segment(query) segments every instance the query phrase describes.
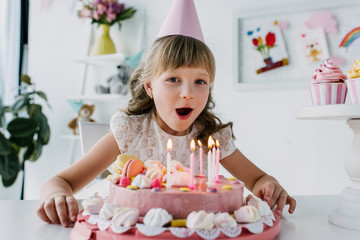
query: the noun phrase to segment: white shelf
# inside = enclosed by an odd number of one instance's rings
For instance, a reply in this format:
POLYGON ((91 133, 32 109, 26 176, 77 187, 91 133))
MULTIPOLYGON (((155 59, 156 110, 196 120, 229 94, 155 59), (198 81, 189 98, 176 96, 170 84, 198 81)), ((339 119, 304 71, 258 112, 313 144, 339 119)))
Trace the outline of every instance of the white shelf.
POLYGON ((89 56, 82 59, 79 59, 75 61, 77 62, 86 64, 99 65, 119 64, 120 64, 125 61, 126 57, 125 54, 121 53, 117 53, 113 54, 110 54, 94 56, 89 56))
POLYGON ((296 114, 296 118, 299 119, 315 119, 324 120, 322 119, 338 120, 358 118, 360 118, 360 104, 332 104, 334 105, 312 106, 304 107, 297 109, 296 114))
POLYGON ((97 101, 104 102, 121 101, 126 101, 130 100, 130 96, 129 95, 111 94, 96 94, 92 95, 85 95, 71 96, 66 99, 71 100, 82 100, 97 101))

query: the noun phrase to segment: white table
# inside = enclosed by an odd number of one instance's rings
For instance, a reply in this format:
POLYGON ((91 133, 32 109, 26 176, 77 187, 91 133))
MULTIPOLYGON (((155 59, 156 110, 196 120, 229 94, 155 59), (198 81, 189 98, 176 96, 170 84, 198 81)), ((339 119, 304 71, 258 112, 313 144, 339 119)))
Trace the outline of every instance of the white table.
MULTIPOLYGON (((329 216, 329 221, 333 223, 346 228, 360 230, 360 108, 360 104, 340 104, 336 105, 313 106, 297 109, 296 118, 301 119, 336 120, 346 120, 347 123, 354 132, 354 137, 345 158, 344 164, 345 170, 349 177, 352 183, 351 186, 346 187, 343 191, 337 208, 335 208, 329 216)), ((360 231, 359 232, 359 240, 360 238, 360 231)))
MULTIPOLYGON (((276 238, 278 240, 308 240, 317 239, 336 240, 340 239, 347 240, 360 240, 360 232, 339 227, 328 222, 328 214, 333 208, 339 200, 340 196, 336 195, 324 195, 322 196, 295 196, 297 203, 297 208, 294 214, 290 215, 285 210, 281 222, 281 230, 279 234, 276 238)), ((0 200, 0 238, 7 240, 20 240, 24 239, 35 240, 64 240, 69 239, 71 228, 63 228, 62 226, 43 223, 36 215, 36 210, 40 202, 35 200, 13 201, 0 200)))

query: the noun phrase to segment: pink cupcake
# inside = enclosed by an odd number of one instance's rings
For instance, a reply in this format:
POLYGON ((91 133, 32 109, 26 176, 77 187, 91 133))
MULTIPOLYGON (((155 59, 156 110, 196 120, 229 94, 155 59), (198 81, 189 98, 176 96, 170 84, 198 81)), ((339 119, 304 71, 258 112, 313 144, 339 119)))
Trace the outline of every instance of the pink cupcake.
POLYGON ((351 102, 355 104, 359 104, 360 102, 360 60, 355 60, 352 66, 351 65, 352 70, 351 70, 347 73, 348 77, 348 79, 346 82, 347 87, 349 91, 349 95, 351 102))
POLYGON ((320 65, 320 68, 316 69, 314 75, 311 80, 310 89, 313 105, 317 106, 318 105, 343 104, 345 103, 346 96, 347 92, 347 88, 345 82, 347 78, 340 69, 331 58, 326 60, 324 64, 320 65))

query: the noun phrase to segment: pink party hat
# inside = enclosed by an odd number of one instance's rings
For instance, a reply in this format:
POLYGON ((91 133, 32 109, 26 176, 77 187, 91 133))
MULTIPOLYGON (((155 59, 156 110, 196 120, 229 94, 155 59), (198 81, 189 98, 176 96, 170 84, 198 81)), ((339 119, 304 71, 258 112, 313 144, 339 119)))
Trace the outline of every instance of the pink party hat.
POLYGON ((196 10, 195 5, 193 0, 174 0, 174 2, 171 9, 167 16, 157 37, 160 37, 172 35, 180 35, 192 37, 204 42, 204 39, 199 21, 196 10))

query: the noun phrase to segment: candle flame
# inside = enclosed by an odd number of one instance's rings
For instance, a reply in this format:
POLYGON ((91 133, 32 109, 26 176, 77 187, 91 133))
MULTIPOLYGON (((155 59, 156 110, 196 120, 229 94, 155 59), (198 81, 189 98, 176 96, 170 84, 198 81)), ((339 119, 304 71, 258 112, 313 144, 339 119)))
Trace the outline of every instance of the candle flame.
POLYGON ((199 146, 202 147, 202 144, 200 140, 197 140, 199 146))
POLYGON ((216 147, 219 148, 220 144, 218 140, 216 140, 216 147))
POLYGON ((172 141, 170 138, 167 143, 167 150, 170 151, 171 151, 172 147, 172 141))
POLYGON ((195 141, 194 138, 191 142, 190 147, 191 151, 194 151, 195 149, 195 141))
POLYGON ((212 137, 210 136, 208 140, 208 147, 210 150, 215 143, 212 137))

